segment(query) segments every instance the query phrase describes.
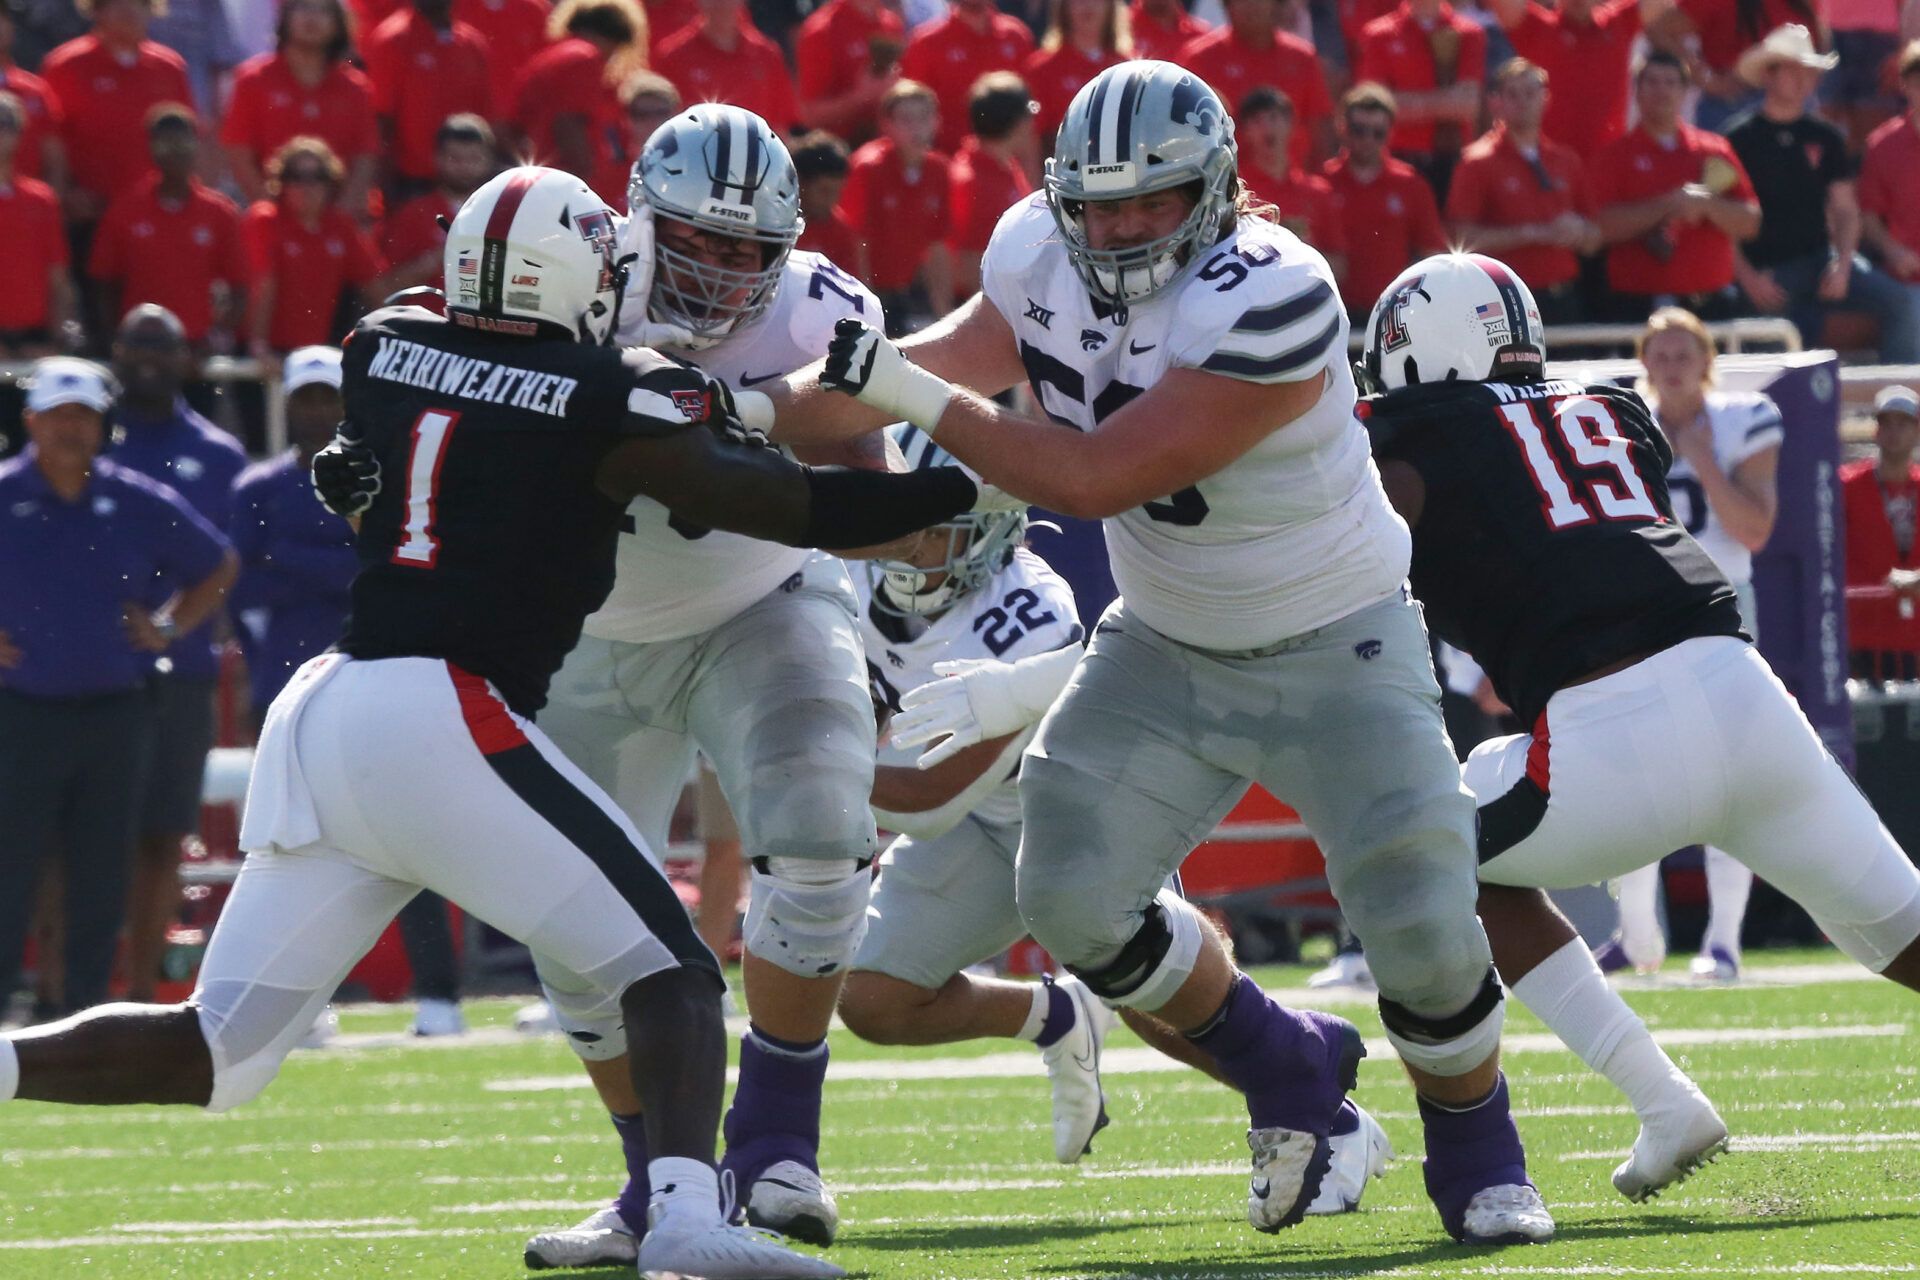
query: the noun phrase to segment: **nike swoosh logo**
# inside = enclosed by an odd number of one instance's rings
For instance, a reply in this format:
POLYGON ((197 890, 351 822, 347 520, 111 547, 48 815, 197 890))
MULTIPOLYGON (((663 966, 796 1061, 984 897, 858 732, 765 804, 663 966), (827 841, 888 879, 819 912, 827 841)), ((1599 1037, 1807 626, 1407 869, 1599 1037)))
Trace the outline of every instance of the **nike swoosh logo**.
POLYGON ((1129 345, 1129 353, 1133 355, 1139 355, 1155 349, 1159 344, 1150 344, 1143 346, 1130 342, 1129 345))
POLYGON ((757 376, 742 376, 740 380, 740 387, 751 387, 784 375, 777 372, 772 374, 757 376))

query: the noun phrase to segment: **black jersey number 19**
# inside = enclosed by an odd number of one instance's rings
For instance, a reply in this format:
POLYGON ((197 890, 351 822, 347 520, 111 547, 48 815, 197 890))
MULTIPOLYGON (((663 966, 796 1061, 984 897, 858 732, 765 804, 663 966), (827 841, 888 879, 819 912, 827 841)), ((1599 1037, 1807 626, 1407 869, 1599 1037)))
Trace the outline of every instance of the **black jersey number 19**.
POLYGON ((437 493, 441 470, 453 430, 461 415, 456 411, 432 409, 423 412, 413 425, 406 480, 406 501, 403 537, 392 553, 391 562, 431 570, 436 566, 441 544, 434 528, 437 493))
POLYGON ((1556 397, 1501 405, 1499 412, 1518 446, 1540 497, 1542 514, 1551 528, 1561 530, 1602 520, 1657 522, 1663 518, 1633 460, 1630 441, 1622 435, 1613 410, 1601 401, 1585 397, 1556 397))

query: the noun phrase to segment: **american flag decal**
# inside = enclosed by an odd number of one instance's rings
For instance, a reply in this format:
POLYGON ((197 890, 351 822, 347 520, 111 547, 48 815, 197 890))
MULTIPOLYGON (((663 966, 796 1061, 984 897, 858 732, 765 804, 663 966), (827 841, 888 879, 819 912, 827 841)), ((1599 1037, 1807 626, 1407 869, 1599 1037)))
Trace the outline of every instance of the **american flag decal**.
POLYGON ((1503 308, 1497 303, 1479 304, 1475 309, 1476 318, 1489 319, 1503 314, 1503 308))

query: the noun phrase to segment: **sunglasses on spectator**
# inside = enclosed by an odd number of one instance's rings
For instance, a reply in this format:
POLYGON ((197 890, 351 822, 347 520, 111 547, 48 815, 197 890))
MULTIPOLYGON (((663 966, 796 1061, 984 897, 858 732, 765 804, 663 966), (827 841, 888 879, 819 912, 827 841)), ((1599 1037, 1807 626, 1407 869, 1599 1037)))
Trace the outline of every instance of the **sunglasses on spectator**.
POLYGON ((1364 125, 1349 121, 1347 125, 1347 134, 1355 138, 1384 140, 1390 135, 1390 127, 1373 125, 1364 125))
POLYGON ((303 184, 325 184, 331 181, 330 175, 323 171, 315 170, 289 170, 282 175, 282 183, 303 184))

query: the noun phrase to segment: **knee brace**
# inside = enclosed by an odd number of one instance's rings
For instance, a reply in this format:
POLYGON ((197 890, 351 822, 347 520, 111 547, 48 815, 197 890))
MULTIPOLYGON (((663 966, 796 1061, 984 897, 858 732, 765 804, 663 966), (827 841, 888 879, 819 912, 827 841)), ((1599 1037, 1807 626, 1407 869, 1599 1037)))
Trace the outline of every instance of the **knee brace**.
POLYGON ((1099 965, 1065 966, 1105 1002, 1151 1012, 1163 1006, 1182 986, 1193 971, 1205 937, 1205 924, 1195 909, 1170 888, 1164 888, 1147 907, 1141 927, 1109 962, 1099 965))
POLYGON ((869 860, 759 857, 752 859, 750 902, 744 928, 744 947, 749 953, 802 978, 819 978, 837 974, 850 965, 867 929, 867 908, 872 886, 869 860))
POLYGON ((1377 1002, 1387 1037, 1404 1062, 1429 1074, 1448 1078, 1467 1074, 1486 1060, 1498 1047, 1504 1020, 1504 995, 1498 975, 1490 967, 1480 988, 1466 1007, 1454 1014, 1439 1018, 1420 1015, 1384 996, 1377 1002))
POLYGON ((604 1061, 625 1055, 627 1048, 623 1015, 618 994, 604 991, 571 974, 564 976, 548 972, 536 966, 544 994, 553 1012, 555 1020, 573 1051, 585 1061, 604 1061))

